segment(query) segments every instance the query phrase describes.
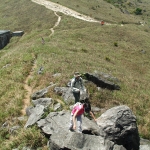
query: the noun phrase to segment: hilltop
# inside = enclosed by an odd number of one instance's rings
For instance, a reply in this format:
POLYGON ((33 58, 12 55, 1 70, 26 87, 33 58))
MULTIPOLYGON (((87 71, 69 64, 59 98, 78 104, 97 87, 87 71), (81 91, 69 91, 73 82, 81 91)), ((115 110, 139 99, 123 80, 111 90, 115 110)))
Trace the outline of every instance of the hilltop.
MULTIPOLYGON (((30 94, 46 87, 51 83, 56 83, 60 86, 66 86, 70 78, 72 78, 75 71, 83 73, 88 72, 92 73, 95 71, 105 73, 115 77, 119 80, 119 84, 122 90, 116 91, 112 91, 104 89, 98 91, 96 86, 89 82, 86 86, 90 94, 90 100, 93 106, 97 106, 106 110, 114 106, 123 105, 130 107, 137 118, 138 127, 140 136, 150 140, 150 110, 150 91, 149 93, 150 86, 149 82, 150 72, 150 49, 150 43, 149 39, 150 25, 150 5, 147 0, 136 0, 138 1, 127 0, 120 3, 112 1, 94 0, 96 1, 86 0, 71 1, 63 0, 60 1, 52 0, 51 1, 69 8, 77 12, 91 17, 99 22, 90 22, 78 19, 64 14, 60 12, 54 12, 41 5, 35 3, 29 0, 10 0, 0 0, 0 24, 1 30, 5 30, 18 31, 23 30, 25 34, 21 37, 15 37, 11 38, 10 42, 4 49, 0 50, 0 100, 0 107, 1 113, 0 118, 1 126, 6 122, 11 126, 18 124, 23 127, 26 121, 15 120, 16 117, 24 116, 21 111, 24 107, 24 99, 30 99, 30 94), (142 10, 142 14, 138 15, 134 13, 138 7, 142 10), (103 20, 110 25, 101 26, 100 21, 103 20), (55 78, 53 75, 61 72, 61 76, 55 78), (42 74, 37 73, 42 66, 43 68, 42 74), (24 88, 26 84, 29 88, 24 88)), ((7 129, 1 131, 0 145, 1 149, 7 149, 14 148, 23 143, 29 143, 29 145, 37 145, 42 146, 47 144, 38 130, 34 128, 30 129, 25 133, 22 127, 16 136, 12 136, 7 129)), ((62 101, 64 100, 55 94, 52 88, 46 96, 54 98, 54 103, 57 103, 57 100, 62 101)), ((70 106, 63 106, 63 109, 67 109, 70 106)))

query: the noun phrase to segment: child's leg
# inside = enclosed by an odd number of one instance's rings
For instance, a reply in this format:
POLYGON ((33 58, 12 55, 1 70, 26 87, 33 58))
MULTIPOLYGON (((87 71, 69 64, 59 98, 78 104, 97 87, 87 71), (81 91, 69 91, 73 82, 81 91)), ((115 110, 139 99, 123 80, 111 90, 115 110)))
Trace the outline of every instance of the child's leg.
POLYGON ((83 115, 79 115, 78 117, 77 115, 77 120, 78 128, 78 132, 82 133, 82 125, 81 127, 82 122, 82 118, 80 117, 83 115))

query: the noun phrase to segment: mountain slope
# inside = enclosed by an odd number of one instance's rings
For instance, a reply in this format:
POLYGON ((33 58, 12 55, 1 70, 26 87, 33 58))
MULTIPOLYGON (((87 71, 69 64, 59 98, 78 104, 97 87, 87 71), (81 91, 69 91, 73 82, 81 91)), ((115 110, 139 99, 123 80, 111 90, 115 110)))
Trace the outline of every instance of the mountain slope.
MULTIPOLYGON (((13 122, 14 118, 22 115, 21 111, 24 106, 23 100, 26 96, 27 92, 24 86, 26 79, 32 70, 32 79, 28 80, 28 85, 32 88, 32 92, 42 89, 48 86, 50 82, 57 83, 61 86, 66 86, 66 84, 73 75, 74 71, 78 71, 82 73, 87 72, 92 72, 97 71, 106 73, 118 78, 120 82, 121 90, 112 92, 104 89, 99 92, 93 84, 86 85, 90 93, 90 100, 92 104, 101 108, 110 108, 113 106, 124 104, 129 106, 137 117, 139 131, 141 136, 148 139, 150 136, 150 123, 149 119, 150 115, 149 111, 150 103, 149 81, 150 73, 149 63, 150 57, 149 27, 148 20, 145 20, 148 24, 141 25, 136 23, 142 21, 142 16, 134 16, 121 13, 120 9, 116 8, 111 4, 109 4, 101 0, 93 1, 82 0, 69 2, 62 0, 59 3, 85 15, 87 14, 99 21, 103 20, 112 24, 107 26, 102 26, 98 23, 86 22, 57 12, 57 17, 53 11, 37 4, 29 0, 20 0, 19 2, 16 0, 6 0, 4 1, 0 0, 0 18, 1 16, 0 25, 1 29, 3 30, 7 29, 13 31, 18 30, 22 30, 26 33, 21 37, 13 37, 8 45, 4 49, 0 51, 0 108, 1 112, 0 121, 2 124, 8 121, 12 125, 18 124, 18 122, 13 122), (54 28, 54 33, 51 37, 51 30, 58 20, 58 15, 62 18, 58 26, 54 28), (43 74, 38 75, 38 70, 42 65, 44 69, 43 74), (56 73, 62 73, 61 77, 55 78, 52 75, 56 73), (122 21, 128 23, 121 26, 122 21), (35 62, 36 64, 36 68, 32 69, 35 62)), ((36 140, 32 142, 32 139, 42 139, 41 135, 32 129, 25 133, 22 127, 17 137, 10 136, 9 131, 1 131, 1 135, 5 135, 0 140, 1 149, 10 148, 11 143, 13 148, 15 148, 22 143, 30 143, 32 146, 37 144, 36 140), (30 135, 31 139, 27 137, 30 135)), ((52 89, 47 96, 57 99, 62 99, 54 94, 52 89)), ((40 146, 46 145, 45 141, 41 140, 39 143, 40 146)), ((23 128, 24 124, 19 122, 23 128)))

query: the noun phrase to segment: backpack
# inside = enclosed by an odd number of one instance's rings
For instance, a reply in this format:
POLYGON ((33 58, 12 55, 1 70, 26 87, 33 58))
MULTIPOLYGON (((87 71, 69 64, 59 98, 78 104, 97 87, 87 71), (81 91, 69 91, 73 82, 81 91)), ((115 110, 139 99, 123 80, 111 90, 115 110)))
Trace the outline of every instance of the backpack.
MULTIPOLYGON (((75 85, 77 82, 76 78, 72 78, 71 81, 74 79, 75 81, 73 86, 75 86, 75 85)), ((80 82, 81 85, 82 83, 81 79, 80 77, 78 81, 80 82)))
POLYGON ((73 105, 73 109, 74 108, 77 106, 82 105, 82 103, 81 102, 77 102, 77 103, 73 105))

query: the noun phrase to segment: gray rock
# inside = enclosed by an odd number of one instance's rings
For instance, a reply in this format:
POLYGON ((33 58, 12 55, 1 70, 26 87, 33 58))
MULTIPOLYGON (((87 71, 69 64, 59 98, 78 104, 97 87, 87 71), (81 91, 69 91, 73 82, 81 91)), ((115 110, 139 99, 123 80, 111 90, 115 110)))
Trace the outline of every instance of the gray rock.
POLYGON ((43 109, 44 111, 44 106, 40 105, 36 105, 36 106, 33 110, 31 115, 29 117, 27 123, 26 121, 25 128, 26 128, 36 123, 41 117, 44 112, 43 109))
POLYGON ((6 120, 6 122, 2 124, 2 128, 6 128, 9 127, 9 124, 6 120))
POLYGON ((37 123, 38 127, 40 127, 45 134, 50 136, 49 143, 49 149, 52 150, 68 149, 75 150, 121 150, 127 150, 122 146, 120 146, 115 144, 111 141, 107 140, 99 135, 99 128, 97 124, 85 117, 82 117, 82 125, 83 133, 71 132, 69 132, 70 115, 70 111, 62 111, 58 112, 52 112, 44 119, 39 120, 37 123))
POLYGON ((92 105, 91 109, 93 112, 97 112, 101 111, 101 109, 97 107, 93 107, 92 105))
POLYGON ((18 131, 17 130, 21 127, 19 126, 14 126, 9 129, 10 133, 10 134, 15 135, 16 135, 18 131))
POLYGON ((3 49, 9 42, 12 36, 12 34, 10 30, 0 30, 0 49, 3 49))
POLYGON ((32 102, 34 105, 34 106, 38 105, 42 105, 46 108, 50 106, 51 105, 53 101, 52 98, 38 98, 40 99, 32 100, 32 102))
POLYGON ((43 98, 48 91, 48 89, 46 88, 44 89, 43 89, 32 94, 31 98, 34 100, 41 98, 43 98))
POLYGON ((108 75, 100 73, 95 72, 94 74, 86 73, 83 75, 87 78, 86 79, 92 82, 98 86, 98 87, 105 88, 112 90, 120 90, 120 86, 114 83, 115 82, 117 82, 117 79, 108 75))
POLYGON ((34 109, 34 107, 32 106, 30 106, 26 108, 26 115, 29 116, 33 113, 34 109))
POLYGON ((52 76, 54 77, 60 77, 61 75, 61 73, 57 73, 52 76))
MULTIPOLYGON (((71 112, 69 111, 62 111, 58 112, 52 112, 44 119, 39 120, 37 123, 38 126, 42 129, 44 133, 50 135, 54 133, 57 133, 59 129, 60 128, 68 132, 70 121, 70 116, 71 112)), ((90 133, 94 135, 98 135, 99 133, 99 128, 97 124, 85 117, 82 117, 82 125, 83 133, 90 133)))
POLYGON ((19 117, 16 118, 20 121, 24 121, 26 118, 23 116, 19 117))
POLYGON ((12 36, 22 36, 24 33, 24 31, 16 31, 12 33, 12 36))
POLYGON ((150 141, 142 138, 140 138, 140 150, 150 150, 150 141))
POLYGON ((128 107, 124 105, 122 106, 120 106, 114 107, 108 110, 104 113, 98 118, 97 119, 97 123, 99 126, 101 130, 100 135, 114 142, 119 145, 123 145, 127 150, 139 150, 139 138, 138 129, 136 123, 136 118, 133 114, 129 107, 128 107))
POLYGON ((67 132, 63 130, 59 130, 57 133, 53 134, 50 138, 49 144, 50 148, 49 150, 58 150, 62 149, 63 150, 67 149, 70 150, 111 150, 126 150, 122 146, 116 145, 114 143, 99 136, 90 135, 84 134, 73 132, 67 132))
POLYGON ((44 69, 42 66, 41 66, 38 71, 38 74, 42 74, 44 69))
POLYGON ((60 107, 61 109, 61 105, 62 104, 59 103, 55 104, 53 109, 55 110, 53 111, 57 111, 60 107))

